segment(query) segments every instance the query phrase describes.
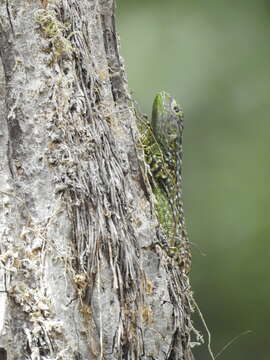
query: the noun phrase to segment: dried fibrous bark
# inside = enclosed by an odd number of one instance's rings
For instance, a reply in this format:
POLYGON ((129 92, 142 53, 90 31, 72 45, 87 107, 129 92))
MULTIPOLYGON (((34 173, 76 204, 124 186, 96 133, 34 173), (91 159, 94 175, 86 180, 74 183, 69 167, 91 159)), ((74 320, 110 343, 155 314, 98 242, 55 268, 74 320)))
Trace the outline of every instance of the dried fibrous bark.
POLYGON ((0 252, 0 358, 17 359, 192 359, 191 331, 195 331, 191 323, 192 299, 188 279, 158 245, 156 230, 158 226, 153 209, 153 198, 145 175, 143 156, 139 143, 134 112, 128 91, 115 28, 115 3, 111 0, 57 0, 53 1, 23 0, 1 0, 0 5, 0 53, 2 61, 0 103, 0 162, 1 235, 0 252))

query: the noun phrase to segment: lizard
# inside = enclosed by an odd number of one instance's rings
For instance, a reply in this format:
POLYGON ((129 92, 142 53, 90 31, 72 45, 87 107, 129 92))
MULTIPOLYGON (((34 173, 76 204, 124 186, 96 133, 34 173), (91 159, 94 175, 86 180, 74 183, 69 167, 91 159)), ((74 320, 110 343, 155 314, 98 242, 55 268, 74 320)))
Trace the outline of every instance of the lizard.
MULTIPOLYGON (((152 108, 152 115, 150 120, 145 116, 137 116, 140 135, 140 140, 143 148, 145 159, 149 169, 147 173, 152 190, 156 200, 155 206, 158 220, 165 232, 165 237, 161 236, 162 241, 157 244, 164 249, 169 257, 174 259, 179 266, 181 272, 185 275, 189 275, 191 264, 191 252, 189 239, 186 227, 183 202, 183 182, 182 175, 183 143, 184 115, 182 107, 178 105, 174 98, 166 92, 163 91, 156 94, 152 108)), ((188 303, 193 304, 197 310, 200 318, 206 330, 208 338, 208 350, 212 360, 216 360, 211 347, 211 335, 203 315, 190 289, 187 293, 188 299, 188 303)), ((204 343, 203 338, 199 332, 193 328, 196 335, 198 343, 204 343)), ((188 276, 184 276, 185 279, 189 289, 189 281, 188 276)))
POLYGON ((162 247, 167 249, 168 255, 176 259, 181 269, 185 273, 189 273, 191 264, 191 256, 190 245, 186 228, 183 204, 182 188, 183 184, 182 177, 183 141, 184 118, 183 109, 177 103, 173 97, 163 91, 156 94, 152 108, 152 116, 150 122, 146 117, 139 122, 140 137, 145 156, 145 160, 149 166, 149 170, 148 175, 151 186, 156 199, 156 210, 158 219, 165 233, 167 246, 162 245, 162 247))
MULTIPOLYGON (((167 252, 168 256, 175 259, 179 265, 181 271, 186 275, 189 273, 191 265, 191 253, 190 244, 185 221, 183 202, 183 182, 182 175, 183 143, 184 115, 182 107, 178 105, 174 98, 166 92, 163 91, 156 94, 152 108, 152 116, 150 120, 145 117, 140 117, 139 122, 140 139, 144 150, 145 158, 150 170, 148 174, 149 181, 156 199, 156 208, 158 220, 165 232, 166 241, 163 240, 159 245, 167 252)), ((219 353, 215 356, 211 347, 211 335, 203 315, 191 291, 189 290, 188 295, 189 300, 197 310, 200 318, 207 333, 208 339, 208 351, 212 360, 216 359, 226 347, 219 353)), ((204 343, 203 337, 193 328, 199 343, 204 343)), ((188 281, 188 276, 184 278, 188 281)))

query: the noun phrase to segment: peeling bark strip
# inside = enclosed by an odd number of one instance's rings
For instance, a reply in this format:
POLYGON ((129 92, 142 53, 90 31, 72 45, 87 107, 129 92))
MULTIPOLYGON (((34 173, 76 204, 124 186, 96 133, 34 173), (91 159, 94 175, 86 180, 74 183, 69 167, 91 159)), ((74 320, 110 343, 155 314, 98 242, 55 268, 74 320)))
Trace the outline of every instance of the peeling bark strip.
POLYGON ((22 359, 175 359, 192 360, 192 331, 200 339, 191 322, 192 298, 188 279, 156 243, 156 220, 151 211, 152 207, 144 192, 147 183, 142 186, 143 158, 136 140, 135 117, 131 108, 123 68, 118 51, 118 41, 115 26, 114 2, 110 0, 2 0, 0 4, 0 52, 5 77, 0 82, 5 85, 5 93, 0 92, 0 120, 2 131, 0 135, 0 197, 1 201, 0 214, 0 280, 1 284, 0 305, 0 356, 9 360, 22 359))

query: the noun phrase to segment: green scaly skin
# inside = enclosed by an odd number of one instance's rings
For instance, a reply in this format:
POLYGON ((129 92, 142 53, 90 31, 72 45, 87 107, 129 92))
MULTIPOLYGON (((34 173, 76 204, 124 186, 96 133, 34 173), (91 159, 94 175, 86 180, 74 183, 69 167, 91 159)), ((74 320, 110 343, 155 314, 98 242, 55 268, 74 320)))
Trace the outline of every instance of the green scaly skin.
POLYGON ((147 121, 140 125, 141 139, 143 146, 146 160, 150 168, 150 181, 152 189, 157 201, 156 207, 158 219, 165 231, 167 240, 169 244, 168 250, 168 254, 176 259, 184 273, 189 273, 191 262, 191 254, 185 222, 182 197, 182 166, 183 150, 182 146, 183 126, 183 110, 169 94, 165 92, 160 92, 155 97, 153 105, 151 122, 147 121))

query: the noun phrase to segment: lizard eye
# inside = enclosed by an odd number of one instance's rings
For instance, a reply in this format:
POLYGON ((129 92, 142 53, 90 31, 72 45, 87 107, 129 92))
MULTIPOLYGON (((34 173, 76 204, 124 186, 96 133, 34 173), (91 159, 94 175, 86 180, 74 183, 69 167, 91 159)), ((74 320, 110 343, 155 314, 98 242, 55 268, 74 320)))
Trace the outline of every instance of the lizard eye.
POLYGON ((173 109, 177 114, 178 112, 179 114, 180 110, 178 106, 174 106, 173 109))

